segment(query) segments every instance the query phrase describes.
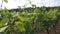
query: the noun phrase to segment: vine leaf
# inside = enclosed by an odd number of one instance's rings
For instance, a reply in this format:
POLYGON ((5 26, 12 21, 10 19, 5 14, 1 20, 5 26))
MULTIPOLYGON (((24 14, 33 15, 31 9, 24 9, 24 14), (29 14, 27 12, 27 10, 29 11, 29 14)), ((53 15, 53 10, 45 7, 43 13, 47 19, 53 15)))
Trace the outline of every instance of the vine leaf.
POLYGON ((8 3, 8 0, 4 0, 4 2, 8 3))
POLYGON ((25 28, 23 23, 18 21, 19 22, 15 22, 15 24, 18 30, 22 31, 20 32, 25 31, 25 28))

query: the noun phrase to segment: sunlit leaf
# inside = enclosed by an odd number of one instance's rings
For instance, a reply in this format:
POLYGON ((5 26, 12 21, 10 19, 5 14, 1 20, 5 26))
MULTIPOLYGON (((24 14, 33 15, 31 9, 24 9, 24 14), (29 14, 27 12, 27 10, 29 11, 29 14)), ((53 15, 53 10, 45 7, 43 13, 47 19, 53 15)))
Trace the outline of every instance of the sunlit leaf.
POLYGON ((22 31, 20 32, 25 31, 25 28, 23 23, 21 22, 15 22, 15 24, 18 30, 22 31))
POLYGON ((1 22, 0 23, 0 27, 1 27, 5 26, 6 25, 4 24, 9 22, 9 19, 7 18, 3 18, 1 22))

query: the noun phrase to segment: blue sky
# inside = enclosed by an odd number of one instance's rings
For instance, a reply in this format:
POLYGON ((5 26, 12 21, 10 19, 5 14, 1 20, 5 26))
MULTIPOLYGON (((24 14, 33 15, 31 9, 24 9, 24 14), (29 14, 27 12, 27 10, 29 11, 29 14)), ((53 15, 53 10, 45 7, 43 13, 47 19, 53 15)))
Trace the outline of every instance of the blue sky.
MULTIPOLYGON (((8 3, 5 3, 4 1, 3 6, 2 8, 7 7, 8 9, 17 8, 18 6, 22 6, 21 7, 25 5, 27 7, 31 7, 31 3, 30 5, 28 0, 8 0, 8 3)), ((32 3, 39 7, 44 6, 48 7, 48 6, 52 7, 53 6, 60 6, 60 0, 30 0, 32 3)), ((0 1, 0 6, 1 4, 1 0, 0 1)))

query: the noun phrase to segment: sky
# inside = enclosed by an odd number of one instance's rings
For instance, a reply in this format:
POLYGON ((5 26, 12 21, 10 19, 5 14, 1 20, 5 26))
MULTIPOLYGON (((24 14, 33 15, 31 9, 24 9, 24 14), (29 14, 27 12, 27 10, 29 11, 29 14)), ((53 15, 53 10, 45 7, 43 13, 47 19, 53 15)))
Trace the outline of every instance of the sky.
MULTIPOLYGON (((38 7, 44 6, 49 7, 60 6, 60 0, 28 0, 30 1, 26 0, 8 0, 8 3, 3 2, 3 6, 2 4, 3 7, 1 8, 7 7, 5 8, 11 9, 18 8, 18 6, 22 6, 21 7, 25 5, 27 7, 31 7, 31 4, 28 2, 31 1, 32 3, 33 4, 34 4, 38 7)), ((2 1, 3 0, 0 0, 0 6, 2 2, 2 1)))

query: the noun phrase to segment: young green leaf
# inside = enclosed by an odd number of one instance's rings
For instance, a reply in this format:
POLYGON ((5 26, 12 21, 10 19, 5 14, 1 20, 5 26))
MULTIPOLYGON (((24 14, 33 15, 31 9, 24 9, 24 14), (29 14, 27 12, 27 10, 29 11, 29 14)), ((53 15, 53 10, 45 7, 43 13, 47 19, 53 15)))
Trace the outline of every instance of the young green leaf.
POLYGON ((7 0, 3 0, 7 3, 9 1, 7 0))

